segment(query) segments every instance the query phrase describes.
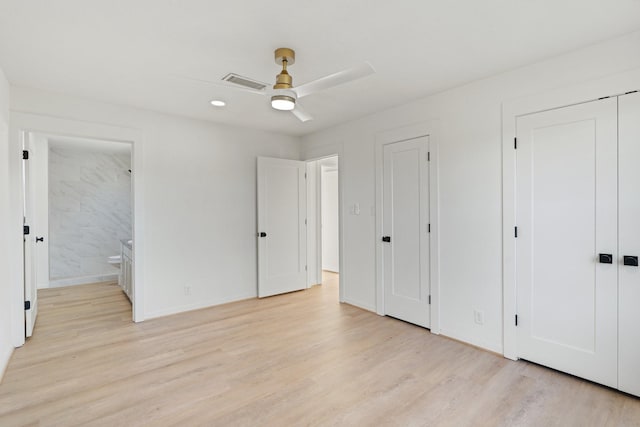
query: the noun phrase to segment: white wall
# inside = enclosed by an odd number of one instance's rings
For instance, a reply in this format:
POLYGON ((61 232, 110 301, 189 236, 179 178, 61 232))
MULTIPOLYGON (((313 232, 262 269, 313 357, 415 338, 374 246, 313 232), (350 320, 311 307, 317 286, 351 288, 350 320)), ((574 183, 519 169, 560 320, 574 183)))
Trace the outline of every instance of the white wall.
POLYGON ((132 239, 131 200, 131 145, 124 143, 106 142, 49 140, 48 184, 49 190, 49 241, 50 285, 90 283, 103 280, 103 276, 118 275, 118 268, 108 262, 108 257, 120 254, 120 239, 132 239))
POLYGON ((8 140, 9 114, 9 85, 1 68, 0 70, 0 237, 0 273, 0 381, 13 350, 11 335, 11 295, 9 271, 9 241, 6 237, 11 223, 9 207, 8 140))
POLYGON ((338 210, 339 206, 338 183, 338 171, 334 168, 330 169, 322 165, 321 180, 321 194, 322 240, 322 269, 334 272, 339 272, 339 223, 338 210))
MULTIPOLYGON (((589 81, 640 67, 640 36, 639 32, 450 90, 337 127, 304 137, 303 158, 321 155, 324 146, 343 145, 342 160, 343 199, 346 207, 358 203, 365 214, 375 205, 375 138, 380 132, 431 120, 437 121, 439 130, 432 140, 439 145, 439 174, 440 244, 440 311, 441 333, 498 352, 502 352, 502 301, 501 106, 503 101, 589 81), (485 311, 485 325, 474 324, 473 309, 485 311)), ((375 306, 375 217, 368 215, 351 215, 344 211, 344 300, 369 309, 375 306)))
POLYGON ((86 122, 107 124, 139 130, 143 136, 142 162, 144 166, 144 200, 134 202, 134 209, 144 205, 144 224, 135 224, 143 228, 144 294, 144 314, 147 318, 257 296, 256 197, 256 156, 266 156, 298 159, 299 155, 298 138, 260 131, 225 126, 108 104, 26 88, 12 87, 11 106, 13 110, 86 122))

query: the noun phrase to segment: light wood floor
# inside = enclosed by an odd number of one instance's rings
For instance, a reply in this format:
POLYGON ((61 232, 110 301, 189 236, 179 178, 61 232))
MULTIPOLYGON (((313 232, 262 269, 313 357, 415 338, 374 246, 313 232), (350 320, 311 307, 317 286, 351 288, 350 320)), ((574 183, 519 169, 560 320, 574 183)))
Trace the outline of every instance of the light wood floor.
POLYGON ((249 300, 135 324, 130 322, 130 305, 115 283, 45 290, 40 292, 40 311, 35 333, 25 346, 16 350, 0 387, 0 426, 137 426, 330 425, 555 426, 640 426, 640 400, 603 387, 525 362, 511 362, 499 356, 430 333, 421 328, 337 302, 337 275, 327 275, 327 283, 309 290, 261 300, 249 300))

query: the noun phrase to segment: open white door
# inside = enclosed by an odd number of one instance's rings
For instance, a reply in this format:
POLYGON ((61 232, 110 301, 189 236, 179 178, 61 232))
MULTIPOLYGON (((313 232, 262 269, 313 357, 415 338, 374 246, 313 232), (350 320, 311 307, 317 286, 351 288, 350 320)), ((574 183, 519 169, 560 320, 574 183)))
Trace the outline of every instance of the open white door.
POLYGON ((384 310, 385 314, 425 327, 430 327, 429 214, 429 193, 428 136, 417 138, 385 145, 383 155, 383 266, 384 310))
POLYGON ((306 163, 299 161, 259 157, 257 170, 258 218, 258 296, 263 297, 300 290, 306 288, 306 188, 305 177, 306 163))
POLYGON ((28 133, 24 135, 23 174, 24 208, 24 269, 25 330, 26 337, 30 337, 33 333, 38 310, 37 289, 37 257, 36 238, 34 227, 34 222, 37 203, 35 195, 35 185, 33 177, 33 169, 30 167, 33 156, 33 143, 30 141, 28 133))

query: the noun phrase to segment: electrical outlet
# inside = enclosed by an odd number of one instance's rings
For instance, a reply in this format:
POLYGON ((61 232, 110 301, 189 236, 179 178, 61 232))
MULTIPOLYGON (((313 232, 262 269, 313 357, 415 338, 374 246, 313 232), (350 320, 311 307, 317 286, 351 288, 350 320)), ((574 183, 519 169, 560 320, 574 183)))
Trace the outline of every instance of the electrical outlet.
POLYGON ((184 286, 184 295, 187 296, 191 295, 191 287, 189 286, 184 286))
POLYGON ((483 325, 484 323, 484 312, 479 310, 474 310, 474 319, 475 323, 479 325, 483 325))

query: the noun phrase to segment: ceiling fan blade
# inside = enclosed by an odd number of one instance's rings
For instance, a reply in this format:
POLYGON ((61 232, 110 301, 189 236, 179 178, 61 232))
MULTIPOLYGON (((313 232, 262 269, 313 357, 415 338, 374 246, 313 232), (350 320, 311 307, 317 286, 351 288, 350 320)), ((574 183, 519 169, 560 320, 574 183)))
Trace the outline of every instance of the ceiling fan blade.
POLYGON ((196 78, 179 75, 173 75, 171 76, 180 79, 185 80, 207 85, 233 89, 256 94, 263 95, 267 95, 271 92, 265 90, 263 91, 246 87, 245 87, 230 83, 227 83, 223 81, 213 81, 196 78))
POLYGON ((313 117, 306 112, 297 102, 295 108, 291 111, 300 121, 305 122, 312 120, 313 120, 313 117))
POLYGON ((349 82, 355 80, 362 78, 375 73, 375 69, 367 62, 366 62, 358 66, 329 75, 307 83, 293 89, 299 98, 349 82))

